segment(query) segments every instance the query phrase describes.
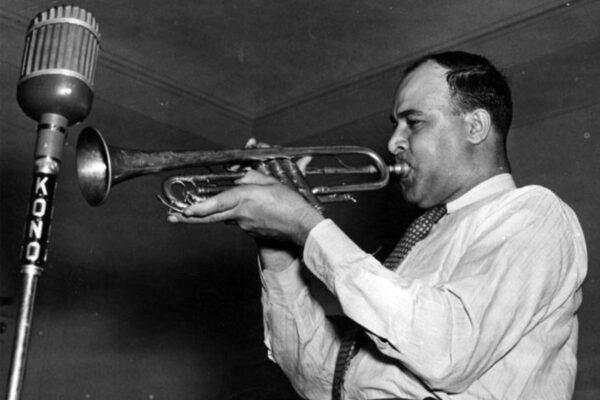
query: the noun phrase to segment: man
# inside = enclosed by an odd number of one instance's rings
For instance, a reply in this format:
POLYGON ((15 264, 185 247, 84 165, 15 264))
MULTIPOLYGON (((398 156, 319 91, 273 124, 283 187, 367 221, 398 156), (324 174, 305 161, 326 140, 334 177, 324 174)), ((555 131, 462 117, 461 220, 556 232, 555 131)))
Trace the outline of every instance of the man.
POLYGON ((459 51, 426 56, 408 69, 397 90, 392 111, 395 128, 388 146, 398 162, 409 169, 400 182, 406 201, 425 209, 441 210, 424 238, 415 239, 400 265, 383 265, 356 246, 333 222, 322 217, 293 190, 251 170, 236 188, 170 217, 172 222, 208 223, 231 220, 258 238, 262 270, 265 341, 272 357, 286 373, 299 394, 311 399, 330 399, 341 338, 325 317, 322 306, 312 297, 300 273, 304 265, 336 295, 345 314, 367 333, 356 355, 348 363, 343 390, 346 399, 546 399, 568 399, 572 395, 576 371, 577 319, 575 314, 581 302, 581 285, 588 267, 583 233, 572 210, 548 190, 538 186, 515 188, 506 154, 506 138, 512 117, 510 91, 504 78, 485 58, 459 51))

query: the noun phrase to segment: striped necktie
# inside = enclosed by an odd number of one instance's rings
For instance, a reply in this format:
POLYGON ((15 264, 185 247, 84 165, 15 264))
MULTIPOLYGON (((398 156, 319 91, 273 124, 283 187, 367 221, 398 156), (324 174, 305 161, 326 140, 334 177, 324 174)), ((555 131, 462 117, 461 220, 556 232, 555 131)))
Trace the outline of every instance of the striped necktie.
POLYGON ((391 270, 396 270, 400 264, 408 254, 415 244, 427 236, 433 227, 447 212, 446 205, 442 205, 430 209, 417 218, 409 227, 394 249, 382 264, 387 268, 391 270))
MULTIPOLYGON (((441 205, 428 210, 416 219, 408 228, 401 239, 383 263, 385 267, 391 270, 396 270, 400 264, 408 254, 415 244, 427 236, 435 224, 447 213, 447 209, 445 205, 441 205)), ((341 345, 337 356, 333 380, 332 395, 332 400, 341 400, 342 390, 345 375, 352 359, 358 352, 359 348, 359 341, 363 334, 363 329, 358 325, 353 323, 351 328, 345 333, 341 340, 341 345)))

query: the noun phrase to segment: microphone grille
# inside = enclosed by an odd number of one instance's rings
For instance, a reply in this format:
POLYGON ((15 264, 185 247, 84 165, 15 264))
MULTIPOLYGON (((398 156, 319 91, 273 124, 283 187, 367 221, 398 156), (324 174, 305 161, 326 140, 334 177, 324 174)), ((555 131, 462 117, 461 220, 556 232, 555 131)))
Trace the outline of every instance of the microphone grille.
POLYGON ((91 13, 77 6, 61 5, 46 10, 38 14, 30 23, 25 41, 25 47, 21 67, 20 82, 35 76, 50 74, 57 74, 73 76, 83 81, 91 88, 93 84, 96 70, 96 62, 99 50, 99 26, 91 13))

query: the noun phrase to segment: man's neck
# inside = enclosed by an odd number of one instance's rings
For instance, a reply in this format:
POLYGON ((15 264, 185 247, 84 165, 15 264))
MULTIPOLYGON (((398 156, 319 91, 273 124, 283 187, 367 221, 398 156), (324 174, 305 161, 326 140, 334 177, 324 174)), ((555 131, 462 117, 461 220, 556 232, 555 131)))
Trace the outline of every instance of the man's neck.
POLYGON ((457 199, 476 186, 489 179, 500 174, 510 173, 510 167, 507 160, 502 161, 504 162, 488 163, 490 162, 478 164, 476 163, 469 168, 465 169, 466 173, 462 176, 462 185, 442 202, 444 203, 448 203, 457 199))

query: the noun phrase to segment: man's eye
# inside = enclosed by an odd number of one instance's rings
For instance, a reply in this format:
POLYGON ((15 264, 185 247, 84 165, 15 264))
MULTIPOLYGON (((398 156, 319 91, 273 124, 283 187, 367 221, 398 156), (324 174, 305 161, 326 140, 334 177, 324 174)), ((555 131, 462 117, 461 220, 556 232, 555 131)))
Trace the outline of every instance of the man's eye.
POLYGON ((418 120, 414 120, 408 119, 406 122, 408 127, 411 129, 417 128, 420 124, 423 121, 418 120))

